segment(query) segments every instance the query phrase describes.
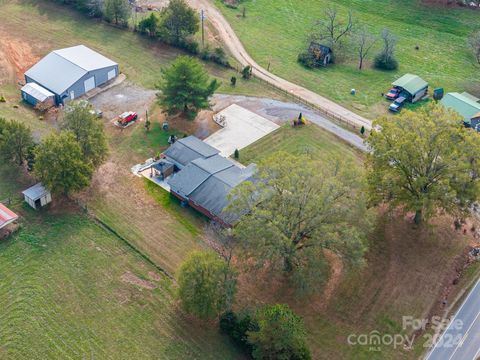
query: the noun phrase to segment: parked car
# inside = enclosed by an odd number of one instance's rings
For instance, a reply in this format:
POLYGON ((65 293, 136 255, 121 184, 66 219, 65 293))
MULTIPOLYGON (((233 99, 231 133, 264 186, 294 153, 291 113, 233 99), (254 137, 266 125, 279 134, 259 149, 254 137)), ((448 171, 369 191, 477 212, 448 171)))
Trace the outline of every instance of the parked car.
POLYGON ((400 95, 401 93, 401 89, 397 88, 391 88, 385 96, 385 98, 389 100, 393 100, 397 99, 400 95))
POLYGON ((390 105, 389 110, 393 112, 399 112, 406 102, 406 98, 404 97, 399 97, 390 105))
POLYGON ((123 126, 125 126, 131 122, 135 121, 138 117, 137 113, 130 111, 129 112, 125 112, 120 115, 119 116, 119 124, 123 126))

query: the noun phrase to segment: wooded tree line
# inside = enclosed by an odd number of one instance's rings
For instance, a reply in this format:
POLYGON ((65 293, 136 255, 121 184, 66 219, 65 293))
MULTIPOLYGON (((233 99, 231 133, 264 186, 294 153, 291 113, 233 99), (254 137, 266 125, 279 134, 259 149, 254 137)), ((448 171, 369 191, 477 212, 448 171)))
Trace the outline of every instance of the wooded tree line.
POLYGON ((83 12, 89 16, 101 18, 118 25, 126 26, 131 17, 132 11, 130 4, 128 0, 50 0, 59 3, 73 6, 78 10, 83 12))

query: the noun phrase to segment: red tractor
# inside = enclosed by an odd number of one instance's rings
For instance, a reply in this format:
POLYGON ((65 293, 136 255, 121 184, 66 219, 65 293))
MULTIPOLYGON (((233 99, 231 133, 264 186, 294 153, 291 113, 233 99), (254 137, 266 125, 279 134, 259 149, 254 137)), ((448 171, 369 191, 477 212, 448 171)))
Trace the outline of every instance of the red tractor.
POLYGON ((119 125, 124 126, 125 126, 134 121, 138 118, 138 116, 136 112, 135 112, 129 111, 131 112, 125 112, 120 115, 119 114, 119 119, 118 121, 119 125))

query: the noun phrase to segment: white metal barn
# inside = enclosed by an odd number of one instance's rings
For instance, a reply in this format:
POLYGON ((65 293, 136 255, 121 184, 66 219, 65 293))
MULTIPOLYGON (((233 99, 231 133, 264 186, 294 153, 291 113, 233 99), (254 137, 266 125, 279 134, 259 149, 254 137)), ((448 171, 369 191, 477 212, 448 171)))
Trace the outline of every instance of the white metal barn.
POLYGON ((52 201, 51 194, 41 183, 37 183, 37 184, 29 188, 22 192, 24 196, 24 200, 34 209, 38 209, 46 205, 52 201))

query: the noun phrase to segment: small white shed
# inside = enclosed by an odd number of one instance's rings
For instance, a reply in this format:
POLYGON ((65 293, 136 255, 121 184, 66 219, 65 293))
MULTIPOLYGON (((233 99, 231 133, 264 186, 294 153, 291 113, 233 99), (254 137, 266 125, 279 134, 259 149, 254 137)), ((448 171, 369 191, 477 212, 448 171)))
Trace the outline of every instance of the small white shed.
POLYGON ((29 188, 22 192, 24 196, 24 200, 34 209, 38 209, 46 205, 52 201, 51 194, 41 183, 37 183, 37 184, 29 188))

